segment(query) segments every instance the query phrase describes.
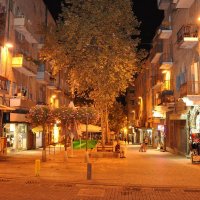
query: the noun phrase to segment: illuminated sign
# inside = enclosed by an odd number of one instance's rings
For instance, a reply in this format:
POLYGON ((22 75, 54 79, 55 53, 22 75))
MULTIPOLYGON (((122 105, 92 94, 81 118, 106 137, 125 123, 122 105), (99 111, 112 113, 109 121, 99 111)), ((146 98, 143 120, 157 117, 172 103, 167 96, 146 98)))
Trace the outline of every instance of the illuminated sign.
POLYGON ((23 56, 16 56, 18 57, 13 57, 12 60, 12 67, 22 67, 23 63, 23 56))

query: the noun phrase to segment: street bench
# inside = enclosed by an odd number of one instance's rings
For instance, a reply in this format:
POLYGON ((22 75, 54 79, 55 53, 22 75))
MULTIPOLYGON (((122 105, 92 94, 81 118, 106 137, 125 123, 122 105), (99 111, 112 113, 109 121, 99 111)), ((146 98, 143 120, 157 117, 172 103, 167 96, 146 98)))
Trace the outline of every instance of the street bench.
POLYGON ((97 152, 113 152, 113 146, 103 146, 105 147, 101 146, 97 146, 97 152))

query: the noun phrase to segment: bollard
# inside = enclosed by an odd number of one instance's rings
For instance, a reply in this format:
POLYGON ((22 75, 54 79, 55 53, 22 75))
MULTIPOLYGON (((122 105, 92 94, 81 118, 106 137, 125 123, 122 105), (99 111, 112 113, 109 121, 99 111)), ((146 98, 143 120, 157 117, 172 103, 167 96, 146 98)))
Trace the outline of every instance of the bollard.
POLYGON ((87 180, 91 180, 92 178, 92 164, 91 163, 87 163, 87 180))
POLYGON ((68 150, 64 151, 64 161, 67 161, 68 159, 68 155, 67 151, 68 150))
POLYGON ((35 176, 39 176, 40 174, 40 160, 35 160, 35 176))
POLYGON ((85 156, 85 163, 89 163, 90 162, 89 155, 88 151, 86 151, 85 156))

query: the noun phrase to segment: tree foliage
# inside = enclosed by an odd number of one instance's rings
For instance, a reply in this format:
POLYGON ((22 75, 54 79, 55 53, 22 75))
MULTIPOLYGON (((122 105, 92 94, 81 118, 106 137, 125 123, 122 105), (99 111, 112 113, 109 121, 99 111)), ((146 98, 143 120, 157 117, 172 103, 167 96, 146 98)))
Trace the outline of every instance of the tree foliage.
MULTIPOLYGON (((139 23, 133 13, 131 0, 66 0, 64 7, 56 30, 50 28, 46 37, 46 43, 42 51, 41 55, 43 58, 51 63, 53 72, 55 74, 62 69, 65 71, 72 93, 75 91, 80 95, 87 93, 88 97, 92 100, 97 108, 101 111, 102 123, 107 124, 108 115, 107 110, 113 103, 118 95, 125 90, 131 80, 133 75, 137 69, 137 61, 136 52, 139 41, 136 37, 139 33, 138 29, 139 23)), ((108 129, 106 124, 104 129, 108 129)))
POLYGON ((110 129, 116 133, 117 135, 120 131, 120 129, 121 129, 127 125, 127 117, 125 109, 125 106, 124 106, 120 103, 116 101, 113 105, 114 106, 110 109, 109 116, 109 125, 110 129))
POLYGON ((86 123, 91 124, 96 124, 97 120, 98 122, 99 116, 99 115, 97 111, 94 107, 81 107, 79 108, 78 108, 76 116, 76 119, 81 123, 88 124, 86 123))
POLYGON ((69 0, 71 1, 66 1, 69 6, 63 7, 62 20, 60 20, 56 31, 49 34, 46 39, 46 45, 43 50, 42 53, 43 58, 51 62, 55 73, 60 69, 65 68, 69 75, 71 87, 75 87, 80 94, 89 89, 91 89, 89 96, 98 105, 112 103, 120 92, 125 90, 129 81, 132 77, 133 73, 137 70, 136 61, 136 50, 139 40, 137 39, 133 40, 131 36, 139 34, 138 29, 139 24, 132 12, 132 5, 130 0, 97 0, 93 1, 87 0, 69 0))
POLYGON ((33 127, 34 126, 42 125, 42 126, 52 122, 54 120, 51 109, 47 106, 43 105, 35 105, 37 106, 33 107, 29 110, 28 119, 29 123, 31 123, 33 127))

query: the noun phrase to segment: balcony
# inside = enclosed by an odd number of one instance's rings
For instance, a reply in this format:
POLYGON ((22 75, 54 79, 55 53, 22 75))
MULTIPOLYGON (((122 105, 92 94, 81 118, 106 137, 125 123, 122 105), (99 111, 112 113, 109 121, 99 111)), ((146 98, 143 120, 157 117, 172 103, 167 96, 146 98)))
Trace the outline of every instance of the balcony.
POLYGON ((158 9, 163 10, 167 10, 168 9, 170 4, 170 0, 157 0, 158 8, 158 9))
POLYGON ((26 98, 27 97, 12 97, 14 98, 10 98, 10 107, 14 107, 16 109, 23 109, 28 110, 32 107, 36 105, 36 103, 31 100, 26 98))
POLYGON ((32 25, 29 19, 28 21, 24 16, 18 16, 14 18, 14 29, 25 36, 26 40, 30 43, 38 43, 38 42, 34 36, 33 35, 32 25))
POLYGON ((157 42, 156 42, 150 53, 150 59, 152 64, 154 64, 158 63, 163 52, 163 45, 161 41, 157 42))
POLYGON ((198 27, 195 25, 184 25, 184 27, 183 25, 179 31, 178 30, 177 37, 177 42, 180 48, 183 48, 190 49, 194 47, 198 44, 198 27))
POLYGON ((156 105, 166 105, 166 106, 174 103, 175 101, 174 94, 172 90, 163 90, 163 91, 157 94, 156 105))
POLYGON ((44 84, 48 84, 49 82, 50 76, 48 72, 46 71, 38 71, 37 74, 36 79, 39 83, 44 84))
POLYGON ((200 81, 190 81, 188 82, 187 82, 183 84, 181 84, 180 89, 180 95, 181 99, 183 97, 187 97, 189 95, 196 95, 200 96, 200 81))
POLYGON ((176 3, 176 7, 177 9, 180 8, 190 8, 192 4, 193 4, 195 0, 174 0, 174 3, 176 3))
POLYGON ((23 55, 17 55, 19 56, 14 56, 12 59, 12 68, 13 68, 20 72, 21 73, 25 74, 27 76, 36 76, 37 71, 35 70, 37 69, 34 63, 31 62, 26 59, 25 58, 23 55))
POLYGON ((173 66, 173 62, 172 55, 170 54, 162 54, 161 58, 160 59, 160 68, 158 69, 164 70, 168 70, 173 66))
POLYGON ((57 88, 56 83, 56 79, 52 78, 50 78, 48 85, 47 83, 47 88, 51 90, 56 90, 57 88))
POLYGON ((160 27, 158 31, 159 37, 161 39, 169 39, 170 38, 172 34, 172 30, 171 23, 168 21, 163 21, 163 22, 160 27))

